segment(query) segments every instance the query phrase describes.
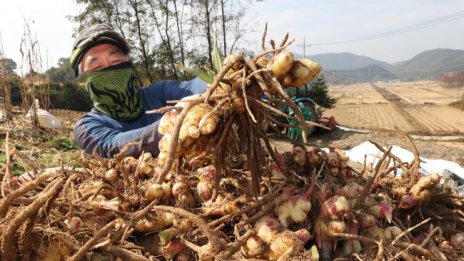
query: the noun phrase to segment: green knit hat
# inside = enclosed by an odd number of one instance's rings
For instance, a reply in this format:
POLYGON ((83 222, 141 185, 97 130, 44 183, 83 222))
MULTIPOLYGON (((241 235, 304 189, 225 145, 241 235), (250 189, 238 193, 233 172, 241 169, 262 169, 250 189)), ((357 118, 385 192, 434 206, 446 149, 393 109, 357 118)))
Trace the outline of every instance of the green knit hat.
POLYGON ((79 64, 82 58, 89 49, 97 45, 106 43, 113 44, 117 46, 126 54, 128 54, 130 49, 129 45, 122 35, 112 29, 109 25, 105 24, 96 24, 80 31, 73 45, 73 50, 70 59, 70 63, 71 67, 74 71, 75 77, 77 78, 79 74, 79 69, 78 71, 79 64))

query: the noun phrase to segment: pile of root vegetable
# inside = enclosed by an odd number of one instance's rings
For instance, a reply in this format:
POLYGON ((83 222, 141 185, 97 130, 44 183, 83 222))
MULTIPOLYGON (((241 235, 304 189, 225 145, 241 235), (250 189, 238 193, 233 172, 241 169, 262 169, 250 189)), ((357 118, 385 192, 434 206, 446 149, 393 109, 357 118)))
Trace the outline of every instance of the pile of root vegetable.
POLYGON ((383 153, 375 165, 365 164, 364 169, 357 172, 348 165, 349 160, 342 150, 334 149, 328 151, 295 143, 292 151, 280 152, 275 150, 261 128, 263 121, 279 124, 272 116, 277 113, 272 104, 279 99, 284 100, 295 113, 304 133, 308 124, 283 89, 287 86, 299 86, 314 78, 320 71, 319 65, 308 60, 294 60, 292 54, 284 50, 289 43, 286 37, 278 47, 271 41, 271 50, 265 50, 264 39, 261 54, 248 60, 237 54, 226 58, 220 71, 203 95, 185 99, 173 106, 157 111, 165 113, 158 130, 163 134, 157 158, 146 152, 138 157, 125 156, 126 149, 112 159, 87 158, 82 169, 64 169, 39 172, 31 181, 11 177, 10 168, 15 155, 6 142, 7 161, 0 170, 3 178, 0 205, 0 260, 314 260, 456 260, 464 256, 464 226, 463 197, 455 192, 454 188, 440 182, 440 177, 434 173, 423 177, 419 172, 420 160, 414 145, 406 135, 415 153, 414 162, 403 162, 391 153, 391 146, 385 148, 374 142, 383 153))

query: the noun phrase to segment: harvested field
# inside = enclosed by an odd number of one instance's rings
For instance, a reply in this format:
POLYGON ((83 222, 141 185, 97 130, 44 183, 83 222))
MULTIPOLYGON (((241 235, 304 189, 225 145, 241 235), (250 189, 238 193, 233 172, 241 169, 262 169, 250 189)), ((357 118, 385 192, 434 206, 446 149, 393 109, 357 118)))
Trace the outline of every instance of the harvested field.
POLYGON ((427 129, 428 132, 440 134, 440 133, 445 134, 460 133, 464 133, 464 112, 455 108, 447 106, 413 106, 415 107, 405 108, 406 112, 417 121, 421 122, 427 129))
POLYGON ((340 105, 335 108, 323 112, 325 116, 334 116, 338 124, 345 126, 356 128, 376 130, 394 130, 395 126, 407 132, 411 132, 415 130, 415 127, 403 116, 400 108, 393 104, 372 104, 350 105, 346 104, 344 105, 340 105))
POLYGON ((342 85, 330 87, 329 92, 331 96, 338 99, 336 104, 369 104, 386 103, 390 103, 380 94, 368 83, 361 83, 363 84, 349 85, 342 85))
POLYGON ((376 84, 396 93, 399 95, 416 103, 429 104, 446 105, 457 100, 462 94, 462 88, 458 87, 450 87, 444 86, 438 82, 423 81, 417 82, 407 83, 403 82, 397 83, 390 83, 376 84))
POLYGON ((456 100, 458 87, 445 87, 437 82, 420 82, 404 83, 377 83, 373 85, 368 83, 352 85, 336 86, 330 88, 330 94, 338 99, 336 107, 325 112, 325 116, 334 116, 338 124, 348 127, 375 130, 384 130, 391 131, 396 126, 409 133, 425 135, 452 135, 464 133, 464 112, 460 110, 446 105, 456 100), (430 104, 437 104, 437 107, 430 104))

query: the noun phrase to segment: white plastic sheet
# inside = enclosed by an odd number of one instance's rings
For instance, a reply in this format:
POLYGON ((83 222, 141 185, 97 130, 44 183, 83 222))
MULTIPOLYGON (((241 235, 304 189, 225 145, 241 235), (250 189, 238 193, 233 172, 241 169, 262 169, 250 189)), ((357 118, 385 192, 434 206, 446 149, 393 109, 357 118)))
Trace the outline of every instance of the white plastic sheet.
MULTIPOLYGON (((426 162, 421 163, 421 172, 425 174, 434 173, 441 175, 452 173, 464 181, 464 168, 457 164, 457 163, 441 159, 427 159, 421 157, 421 161, 422 160, 426 162)), ((351 149, 346 151, 347 155, 349 156, 350 160, 362 163, 364 162, 364 156, 367 155, 366 161, 375 165, 380 158, 382 154, 379 149, 371 143, 366 141, 355 147, 351 149)), ((392 153, 404 162, 411 162, 414 158, 413 153, 407 150, 393 144, 391 152, 392 153)))
MULTIPOLYGON (((35 102, 36 111, 40 126, 47 128, 61 128, 61 122, 58 118, 51 114, 47 111, 42 109, 40 109, 40 107, 38 99, 36 99, 35 102)), ((31 107, 27 114, 26 113, 26 117, 31 117, 33 108, 31 107)))

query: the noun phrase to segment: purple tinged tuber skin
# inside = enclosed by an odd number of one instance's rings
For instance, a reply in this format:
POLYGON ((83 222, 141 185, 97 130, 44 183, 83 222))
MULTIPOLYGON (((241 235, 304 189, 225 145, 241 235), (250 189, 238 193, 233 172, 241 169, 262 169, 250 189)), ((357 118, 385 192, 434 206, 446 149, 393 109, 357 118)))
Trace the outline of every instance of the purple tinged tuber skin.
POLYGON ((393 212, 393 207, 391 203, 387 200, 380 198, 367 197, 365 203, 367 207, 368 205, 369 211, 369 212, 377 218, 380 219, 385 219, 390 223, 391 223, 393 212))
POLYGON ((197 195, 200 202, 204 202, 209 200, 210 199, 211 199, 213 192, 213 186, 214 186, 212 182, 203 180, 204 181, 200 180, 197 184, 196 189, 197 195))
POLYGON ((439 184, 440 180, 440 176, 435 173, 426 176, 422 176, 417 182, 417 183, 413 185, 409 191, 409 194, 402 197, 399 206, 404 209, 409 208, 420 205, 420 204, 427 203, 430 199, 432 195, 432 190, 439 184))
POLYGON ((167 259, 167 260, 171 260, 179 253, 184 249, 184 245, 178 239, 174 239, 170 241, 169 242, 166 246, 162 247, 162 253, 163 257, 167 259))
POLYGON ((214 184, 216 176, 216 170, 214 166, 210 165, 205 167, 197 170, 199 177, 199 181, 197 184, 196 189, 196 193, 200 202, 205 202, 211 199, 213 194, 214 188, 214 184))
POLYGON ((272 241, 276 234, 280 232, 281 228, 281 225, 277 219, 267 216, 265 216, 258 220, 255 225, 254 229, 256 233, 257 236, 261 238, 264 242, 269 243, 272 241))
POLYGON ((346 198, 342 196, 335 195, 324 202, 321 207, 321 211, 323 216, 332 220, 336 219, 341 218, 350 210, 350 206, 346 198))
MULTIPOLYGON (((344 254, 345 256, 349 256, 354 253, 360 252, 362 249, 361 245, 359 240, 351 239, 349 240, 344 240, 343 245, 344 254)), ((357 221, 353 220, 350 220, 348 224, 348 229, 350 234, 355 235, 359 235, 359 229, 360 225, 357 221)))
POLYGON ((286 178, 286 177, 282 172, 275 162, 271 162, 273 161, 269 162, 269 168, 271 175, 272 178, 274 179, 281 180, 285 180, 286 178))
POLYGON ((317 199, 319 203, 321 205, 326 201, 332 196, 333 189, 331 185, 327 183, 323 183, 320 187, 317 194, 317 199))
POLYGON ((363 190, 364 189, 363 186, 359 185, 359 184, 353 181, 349 182, 348 183, 348 184, 341 188, 339 188, 336 190, 336 194, 342 196, 347 197, 345 198, 350 199, 357 198, 363 190))
POLYGON ((262 257, 265 253, 267 249, 267 244, 258 236, 252 236, 247 240, 246 244, 242 247, 242 251, 247 258, 257 258, 262 257))
POLYGON ((80 217, 74 216, 69 219, 66 219, 64 222, 67 226, 69 230, 71 233, 75 233, 81 229, 84 225, 84 223, 80 217))

